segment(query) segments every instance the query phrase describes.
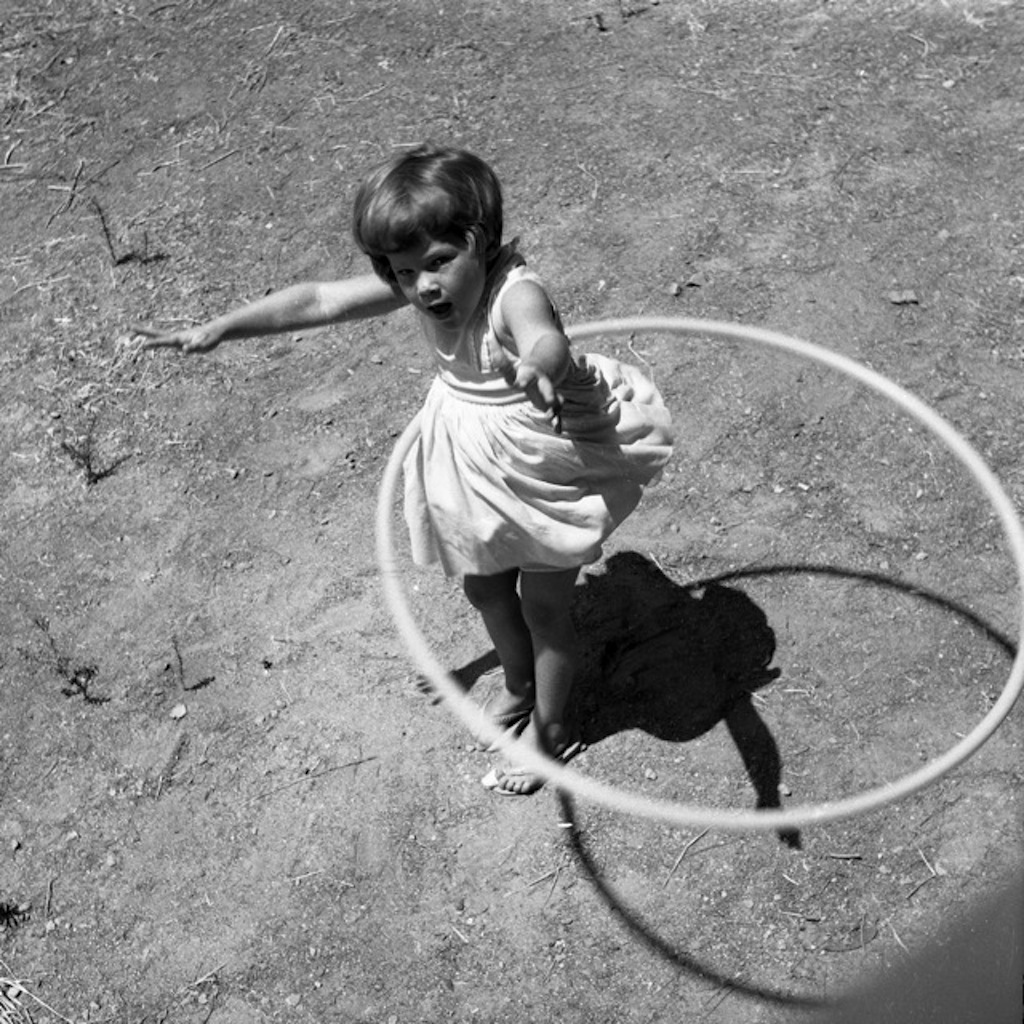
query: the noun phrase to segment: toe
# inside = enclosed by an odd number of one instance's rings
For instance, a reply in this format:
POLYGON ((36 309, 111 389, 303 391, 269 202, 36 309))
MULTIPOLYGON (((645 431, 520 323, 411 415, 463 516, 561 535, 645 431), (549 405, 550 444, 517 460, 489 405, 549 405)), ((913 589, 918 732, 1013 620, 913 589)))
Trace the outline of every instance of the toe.
POLYGON ((538 776, 525 771, 509 770, 498 773, 497 779, 497 790, 505 795, 521 796, 530 795, 542 788, 544 780, 538 776))

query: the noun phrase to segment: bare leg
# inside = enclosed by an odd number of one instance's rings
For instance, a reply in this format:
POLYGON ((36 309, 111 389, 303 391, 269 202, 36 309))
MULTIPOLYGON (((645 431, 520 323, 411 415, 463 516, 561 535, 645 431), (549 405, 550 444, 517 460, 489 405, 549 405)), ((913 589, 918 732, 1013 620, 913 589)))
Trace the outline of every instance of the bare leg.
POLYGON ((578 643, 571 610, 578 570, 574 569, 554 572, 523 572, 521 581, 524 618, 532 636, 537 689, 537 698, 533 724, 541 744, 550 752, 557 752, 557 746, 565 741, 565 710, 572 691, 578 655, 578 643))
POLYGON ((531 634, 524 619, 521 601, 517 591, 518 569, 495 575, 467 575, 463 581, 464 591, 469 601, 480 613, 504 671, 506 693, 491 710, 494 716, 509 714, 532 706, 534 699, 534 652, 531 634))
MULTIPOLYGON (((578 654, 578 642, 570 611, 579 570, 575 569, 544 572, 523 572, 521 577, 522 615, 532 638, 536 679, 536 702, 530 725, 522 737, 553 757, 562 755, 570 745, 571 739, 566 720, 566 708, 572 691, 578 654)), ((496 788, 505 794, 522 795, 534 792, 543 785, 543 779, 529 772, 507 770, 496 772, 496 788)))

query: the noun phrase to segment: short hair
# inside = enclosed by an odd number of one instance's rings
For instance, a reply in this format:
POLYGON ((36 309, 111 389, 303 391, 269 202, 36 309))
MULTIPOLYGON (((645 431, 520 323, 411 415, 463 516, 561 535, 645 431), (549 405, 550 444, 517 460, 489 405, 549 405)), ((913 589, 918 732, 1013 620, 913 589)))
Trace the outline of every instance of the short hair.
POLYGON ((501 186, 493 170, 484 160, 465 150, 426 143, 396 155, 368 175, 361 186, 354 201, 352 228, 357 246, 368 255, 378 276, 395 287, 397 283, 387 256, 434 239, 443 239, 462 243, 471 238, 488 267, 497 256, 501 246, 503 223, 503 204, 501 186))

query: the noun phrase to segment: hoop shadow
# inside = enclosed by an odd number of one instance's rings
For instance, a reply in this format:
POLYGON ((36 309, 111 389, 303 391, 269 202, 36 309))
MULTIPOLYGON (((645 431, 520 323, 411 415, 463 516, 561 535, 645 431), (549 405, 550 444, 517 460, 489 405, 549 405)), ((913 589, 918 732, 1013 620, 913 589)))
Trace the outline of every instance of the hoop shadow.
MULTIPOLYGON (((578 686, 577 711, 581 737, 590 747, 618 732, 637 729, 668 742, 690 742, 723 721, 740 754, 754 790, 757 808, 780 807, 781 758, 776 742, 755 707, 751 695, 780 676, 780 669, 770 667, 775 653, 775 636, 763 611, 744 593, 714 581, 682 586, 669 579, 655 563, 635 552, 622 552, 608 559, 602 572, 586 574, 572 612, 585 650, 578 686)), ((778 833, 786 844, 799 848, 799 833, 791 830, 778 833)))
POLYGON ((787 993, 764 986, 738 981, 702 962, 684 950, 675 948, 669 941, 663 938, 637 914, 631 910, 605 880, 600 867, 592 856, 577 821, 573 797, 563 791, 557 791, 556 796, 559 812, 559 821, 564 832, 567 844, 577 862, 589 878, 595 890, 613 916, 641 943, 658 957, 691 975, 719 986, 724 995, 730 993, 797 1010, 811 1011, 832 1005, 829 999, 787 993))
MULTIPOLYGON (((695 976, 719 985, 724 992, 804 1011, 820 1010, 838 1005, 835 1000, 787 993, 768 987, 739 981, 698 960, 684 950, 675 948, 629 907, 604 879, 602 871, 590 852, 576 818, 574 799, 560 790, 557 795, 560 822, 570 825, 565 831, 567 844, 610 912, 647 948, 667 962, 695 976)), ((669 585, 693 596, 721 591, 738 595, 725 585, 744 579, 807 575, 818 575, 865 582, 920 598, 970 625, 982 638, 998 647, 1011 662, 1017 657, 1017 646, 1012 640, 967 606, 932 590, 876 573, 852 570, 830 564, 792 563, 747 568, 697 580, 684 587, 673 584, 661 573, 649 574, 640 557, 630 554, 620 566, 628 577, 647 578, 651 584, 667 590, 669 585)), ((753 654, 760 650, 767 652, 767 623, 759 609, 740 595, 725 598, 720 607, 730 607, 738 615, 731 620, 740 637, 745 633, 755 639, 762 632, 762 646, 752 641, 748 649, 753 654), (739 627, 744 623, 749 624, 746 632, 739 627)), ((754 671, 747 683, 757 680, 756 667, 761 659, 748 657, 739 661, 754 671)), ((704 639, 728 636, 719 629, 711 628, 704 639)), ((653 604, 658 607, 659 601, 652 592, 653 604)), ((713 615, 707 620, 712 626, 716 620, 713 615)), ((774 636, 770 650, 774 653, 774 636)), ((728 659, 724 665, 736 664, 728 659)), ((770 656, 763 666, 766 671, 770 656)), ((618 654, 613 647, 611 656, 618 654)))

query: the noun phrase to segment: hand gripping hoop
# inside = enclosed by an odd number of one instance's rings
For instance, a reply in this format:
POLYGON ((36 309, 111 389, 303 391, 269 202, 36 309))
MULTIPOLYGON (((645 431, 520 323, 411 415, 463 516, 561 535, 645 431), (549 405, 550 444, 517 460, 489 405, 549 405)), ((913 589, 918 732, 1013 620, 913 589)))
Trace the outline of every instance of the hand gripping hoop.
MULTIPOLYGON (((435 657, 415 621, 405 597, 394 549, 392 522, 397 484, 404 458, 420 429, 417 415, 401 435, 386 466, 379 491, 376 526, 377 556, 386 603, 411 657, 461 721, 488 742, 495 741, 519 762, 571 795, 620 811, 685 827, 702 827, 734 832, 784 830, 848 818, 874 810, 922 790, 974 754, 1008 715, 1024 685, 1024 596, 1018 613, 1019 627, 1016 654, 1007 681, 997 701, 976 727, 952 748, 919 769, 892 782, 835 801, 798 805, 789 809, 731 810, 702 807, 649 798, 595 781, 515 741, 502 742, 498 729, 481 723, 477 707, 435 657)), ((894 403, 942 441, 972 476, 995 510, 1014 560, 1020 593, 1024 595, 1024 529, 1009 497, 977 451, 932 408, 884 376, 851 359, 817 345, 766 329, 688 318, 641 317, 610 320, 579 325, 566 332, 573 340, 638 333, 656 333, 680 336, 708 336, 782 350, 819 363, 861 383, 894 403)))

